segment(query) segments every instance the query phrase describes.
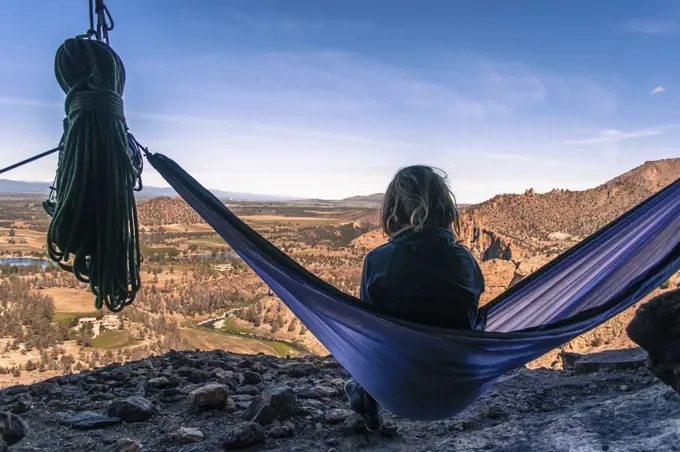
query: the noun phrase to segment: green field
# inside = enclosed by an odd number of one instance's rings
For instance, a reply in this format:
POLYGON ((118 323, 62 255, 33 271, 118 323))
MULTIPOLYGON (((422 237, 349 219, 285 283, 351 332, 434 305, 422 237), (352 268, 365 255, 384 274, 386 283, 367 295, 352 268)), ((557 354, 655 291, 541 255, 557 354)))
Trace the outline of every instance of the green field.
POLYGON ((274 349, 281 357, 285 357, 289 356, 294 357, 299 355, 299 352, 291 347, 287 344, 279 342, 259 341, 264 343, 274 349))
POLYGON ((185 242, 189 245, 194 245, 204 249, 224 248, 226 252, 229 249, 227 244, 222 238, 218 236, 212 237, 205 237, 191 238, 185 242))
POLYGON ((141 246, 141 251, 143 255, 150 256, 154 255, 163 256, 161 255, 175 256, 179 254, 179 250, 177 248, 165 246, 145 246, 143 243, 141 246))
POLYGON ((116 349, 133 345, 137 342, 132 338, 123 332, 116 330, 108 330, 103 332, 100 336, 92 340, 92 345, 94 348, 107 349, 116 349))
POLYGON ((209 328, 192 324, 185 324, 185 326, 213 334, 230 336, 244 340, 256 342, 268 347, 276 352, 280 357, 293 356, 298 356, 300 352, 285 343, 272 340, 265 340, 243 336, 236 333, 248 333, 248 330, 243 329, 236 327, 232 322, 225 322, 225 327, 221 330, 209 328), (230 329, 231 326, 235 329, 230 329))
POLYGON ((222 332, 231 333, 240 333, 247 334, 251 332, 247 329, 243 328, 237 326, 233 318, 225 318, 223 326, 221 329, 222 332))
MULTIPOLYGON (((272 337, 272 340, 265 340, 254 338, 250 338, 251 340, 255 340, 267 345, 274 349, 280 356, 285 357, 288 355, 293 356, 298 356, 300 352, 286 343, 277 341, 273 335, 266 333, 259 335, 266 337, 272 337)), ((248 329, 242 328, 237 326, 233 318, 225 318, 223 326, 221 330, 209 330, 229 334, 247 334, 253 332, 248 329)))
POLYGON ((222 245, 227 246, 226 242, 225 240, 218 236, 215 236, 211 237, 205 237, 200 239, 196 239, 196 241, 210 242, 210 243, 222 245))
POLYGON ((77 323, 78 319, 85 317, 93 317, 97 315, 96 311, 91 312, 55 312, 53 316, 53 321, 57 323, 62 323, 71 326, 77 323))

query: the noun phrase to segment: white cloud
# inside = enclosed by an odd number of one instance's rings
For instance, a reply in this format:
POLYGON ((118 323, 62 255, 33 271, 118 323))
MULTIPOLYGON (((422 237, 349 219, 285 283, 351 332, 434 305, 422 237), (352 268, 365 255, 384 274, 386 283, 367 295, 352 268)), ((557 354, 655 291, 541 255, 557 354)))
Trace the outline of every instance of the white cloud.
MULTIPOLYGON (((310 193, 321 198, 382 190, 397 167, 428 159, 442 168, 441 160, 455 159, 448 174, 473 173, 467 169, 478 163, 504 171, 509 166, 538 173, 565 166, 555 149, 549 149, 555 160, 537 145, 541 130, 520 133, 513 147, 508 147, 508 134, 503 127, 512 128, 523 114, 535 118, 536 108, 556 119, 575 113, 610 111, 616 106, 616 95, 603 85, 584 76, 562 74, 514 63, 495 63, 472 56, 446 60, 448 73, 431 73, 336 51, 239 55, 213 54, 153 63, 143 69, 148 80, 155 80, 152 86, 131 83, 126 94, 126 112, 134 133, 151 151, 164 153, 201 177, 207 186, 238 191, 274 192, 290 194, 310 193), (473 146, 477 152, 445 154, 444 147, 473 146), (327 176, 328 184, 315 185, 327 176), (359 179, 348 175, 362 173, 359 179), (355 162, 356 168, 345 167, 355 162)), ((62 106, 33 99, 0 98, 0 103, 15 105, 62 106)), ((460 201, 475 199, 482 189, 469 186, 460 201)), ((501 188, 486 187, 484 193, 492 194, 501 188)), ((149 184, 156 182, 152 171, 149 184)))
POLYGON ((459 88, 449 81, 435 80, 394 65, 365 58, 359 55, 335 52, 285 53, 279 52, 247 56, 210 55, 163 63, 163 69, 149 65, 148 71, 159 72, 158 77, 171 78, 178 102, 200 103, 204 112, 214 107, 223 118, 230 109, 240 116, 250 113, 260 118, 265 114, 278 119, 307 118, 312 121, 342 117, 356 122, 366 117, 375 122, 387 117, 416 115, 422 122, 431 119, 451 120, 455 118, 482 119, 508 115, 515 107, 512 102, 489 93, 459 88), (173 71, 174 67, 186 67, 193 66, 193 72, 173 71), (202 81, 197 87, 195 73, 200 73, 202 81))
POLYGON ((44 101, 39 99, 16 97, 0 96, 0 105, 21 106, 41 107, 52 108, 63 108, 63 102, 62 104, 55 102, 44 101))
POLYGON ((537 103, 545 101, 548 94, 548 88, 544 82, 535 74, 529 70, 525 70, 520 72, 503 72, 497 71, 489 67, 485 78, 489 94, 502 101, 512 105, 521 105, 537 103))
MULTIPOLYGON (((197 131, 197 136, 201 130, 214 129, 221 131, 217 138, 210 138, 211 144, 224 144, 220 137, 224 137, 228 140, 235 137, 254 136, 262 137, 266 134, 276 134, 278 140, 287 137, 310 139, 323 139, 332 142, 361 143, 369 145, 375 145, 406 148, 411 149, 422 149, 422 145, 414 142, 389 139, 383 139, 374 135, 370 136, 334 131, 326 128, 302 127, 279 125, 272 123, 263 123, 252 121, 236 121, 204 116, 196 116, 177 114, 161 114, 131 111, 127 111, 128 116, 135 117, 149 121, 178 125, 189 125, 197 131)), ((165 145, 179 143, 175 141, 160 140, 156 142, 165 145)))
POLYGON ((498 101, 516 108, 541 104, 548 104, 554 106, 572 107, 594 111, 600 113, 610 113, 615 111, 617 106, 617 100, 615 92, 609 87, 584 75, 559 73, 543 68, 529 66, 514 62, 496 62, 482 59, 480 65, 482 69, 478 77, 483 81, 486 93, 498 101))
POLYGON ((650 94, 653 94, 651 95, 662 93, 666 91, 664 87, 662 86, 658 86, 652 90, 651 89, 650 94))
POLYGON ((626 31, 654 35, 660 35, 673 34, 679 30, 678 22, 670 20, 643 18, 638 19, 634 19, 628 22, 625 26, 626 31))
POLYGON ((417 68, 407 68, 351 53, 337 52, 272 52, 245 56, 241 55, 209 54, 145 67, 159 82, 173 87, 172 99, 187 105, 201 105, 202 115, 245 118, 249 116, 258 120, 281 122, 293 119, 315 123, 329 120, 355 123, 364 126, 388 121, 408 126, 426 122, 441 127, 453 119, 482 120, 505 118, 537 105, 550 104, 556 113, 563 105, 582 113, 586 112, 609 113, 616 110, 616 94, 607 87, 584 76, 560 74, 516 63, 497 62, 475 55, 459 53, 446 57, 447 67, 435 76, 425 73, 417 68), (174 70, 191 66, 193 71, 174 70), (196 84, 196 74, 200 74, 201 84, 196 84))
POLYGON ((680 125, 673 124, 669 125, 665 125, 644 129, 628 131, 624 131, 616 129, 605 129, 599 132, 599 136, 590 138, 564 141, 567 144, 584 145, 606 143, 617 143, 626 140, 654 136, 663 134, 665 129, 675 128, 680 127, 680 125))

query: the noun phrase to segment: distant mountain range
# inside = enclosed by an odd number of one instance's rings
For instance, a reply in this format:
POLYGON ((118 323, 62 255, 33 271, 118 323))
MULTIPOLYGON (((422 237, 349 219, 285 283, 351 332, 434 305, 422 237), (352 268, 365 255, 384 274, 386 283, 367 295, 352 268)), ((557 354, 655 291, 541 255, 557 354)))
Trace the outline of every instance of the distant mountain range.
MULTIPOLYGON (((18 181, 4 179, 0 179, 0 194, 9 195, 47 195, 49 192, 50 182, 40 182, 18 181)), ((217 190, 210 190, 213 194, 222 200, 243 201, 274 202, 290 201, 300 199, 293 197, 280 195, 260 194, 232 192, 217 190)), ((171 187, 162 187, 144 186, 142 191, 137 193, 137 197, 148 198, 163 196, 177 196, 177 193, 171 187)))
POLYGON ((344 202, 348 202, 371 203, 381 203, 384 197, 384 193, 375 193, 370 195, 362 196, 354 196, 341 200, 344 202))
MULTIPOLYGON (((365 196, 355 196, 339 200, 332 200, 312 199, 280 195, 233 192, 211 189, 210 191, 221 200, 230 201, 277 202, 289 202, 294 201, 310 203, 340 203, 363 204, 379 204, 382 200, 385 194, 381 193, 372 194, 365 196)), ((0 195, 48 195, 51 182, 14 181, 16 180, 0 179, 0 195)), ((144 186, 142 191, 136 194, 138 198, 149 198, 165 196, 177 196, 177 193, 170 187, 164 187, 144 186)))

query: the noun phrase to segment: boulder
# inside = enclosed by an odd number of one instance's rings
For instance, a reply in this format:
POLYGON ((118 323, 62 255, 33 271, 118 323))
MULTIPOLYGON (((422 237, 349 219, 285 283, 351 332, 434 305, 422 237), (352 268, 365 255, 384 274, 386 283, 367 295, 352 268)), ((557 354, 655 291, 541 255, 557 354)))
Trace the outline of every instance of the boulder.
POLYGON ((156 409, 150 401, 140 396, 133 396, 127 398, 114 401, 108 408, 108 415, 111 417, 116 417, 126 422, 142 422, 148 420, 156 413, 156 409))
POLYGON ((250 385, 257 385, 263 381, 262 375, 260 373, 251 371, 246 371, 241 374, 240 383, 241 386, 250 385))
POLYGON ((576 353, 564 352, 561 353, 564 369, 570 369, 579 374, 598 372, 630 370, 644 366, 648 354, 643 350, 639 348, 630 348, 628 349, 610 350, 587 355, 581 355, 576 353))
POLYGON ((204 439, 204 435, 202 431, 197 428, 180 427, 172 436, 178 441, 184 443, 196 443, 201 441, 204 439))
POLYGON ((140 442, 130 438, 120 438, 111 449, 112 451, 119 452, 140 452, 142 449, 142 445, 140 442))
POLYGON ((680 288, 657 296, 639 307, 634 317, 627 327, 626 331, 631 340, 648 352, 649 358, 646 364, 650 371, 674 390, 680 393, 680 288))
POLYGON ((235 426, 228 431, 221 441, 222 449, 230 451, 248 448, 265 442, 266 438, 266 432, 262 426, 253 422, 245 422, 235 426))
POLYGON ((169 388, 173 386, 169 379, 163 376, 154 378, 148 380, 148 385, 150 388, 159 389, 164 389, 169 388))
POLYGON ((0 436, 5 443, 10 446, 18 442, 25 437, 29 430, 28 425, 21 417, 15 414, 7 412, 0 412, 0 436))
POLYGON ((269 430, 268 435, 269 437, 277 439, 280 438, 289 438, 295 436, 295 425, 290 422, 286 422, 275 426, 269 430))
POLYGON ((284 421, 295 415, 296 411, 296 397, 292 389, 288 387, 279 386, 279 387, 270 388, 266 389, 252 401, 244 416, 245 420, 256 422, 264 425, 270 423, 275 420, 284 421))
POLYGON ((33 400, 31 395, 28 393, 24 393, 18 395, 15 400, 13 407, 11 409, 12 413, 17 414, 21 414, 25 413, 31 409, 33 400))
POLYGON ((301 377, 305 377, 309 376, 314 375, 320 372, 319 368, 310 363, 303 363, 294 362, 290 363, 287 363, 279 367, 283 372, 291 377, 297 378, 301 377))
POLYGON ((188 405, 193 409, 198 411, 215 410, 224 410, 228 407, 229 393, 227 386, 222 384, 212 383, 196 388, 188 394, 187 401, 188 405))

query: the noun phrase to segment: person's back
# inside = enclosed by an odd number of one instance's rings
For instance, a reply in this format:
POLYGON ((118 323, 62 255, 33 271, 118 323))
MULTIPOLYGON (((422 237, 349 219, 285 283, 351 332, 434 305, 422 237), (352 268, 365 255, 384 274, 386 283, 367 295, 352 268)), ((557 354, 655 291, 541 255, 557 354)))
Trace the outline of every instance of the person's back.
POLYGON ((477 316, 479 297, 484 289, 483 276, 475 260, 466 248, 456 243, 454 233, 448 229, 437 227, 426 227, 419 231, 406 230, 391 238, 388 243, 370 252, 365 259, 361 288, 361 299, 373 305, 381 313, 412 322, 434 326, 458 329, 473 329, 477 327, 477 316))
MULTIPOLYGON (((480 269, 469 250, 456 242, 459 230, 459 215, 454 198, 446 183, 446 176, 427 166, 412 166, 400 170, 389 185, 380 212, 382 230, 389 238, 388 243, 371 251, 365 259, 361 285, 361 299, 384 315, 426 325, 457 329, 482 329, 477 319, 479 298, 484 290, 484 280, 480 269)), ((351 408, 362 416, 369 430, 379 429, 382 423, 377 402, 353 380, 349 380, 345 387, 351 408)))

